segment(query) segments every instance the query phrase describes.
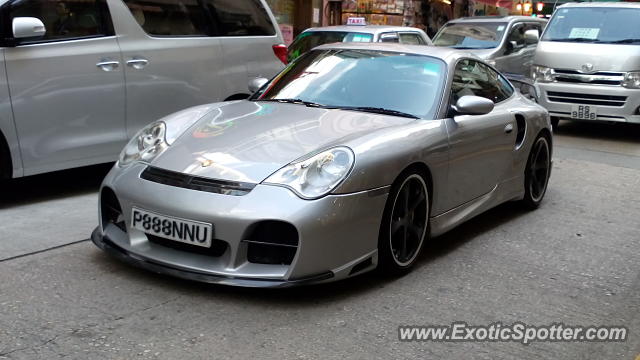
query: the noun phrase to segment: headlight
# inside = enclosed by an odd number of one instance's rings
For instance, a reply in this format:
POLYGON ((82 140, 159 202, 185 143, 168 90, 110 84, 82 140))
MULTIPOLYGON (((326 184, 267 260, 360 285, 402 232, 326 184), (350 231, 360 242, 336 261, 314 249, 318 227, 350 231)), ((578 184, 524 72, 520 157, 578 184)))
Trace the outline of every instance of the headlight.
POLYGON ((336 147, 317 154, 307 159, 292 163, 282 168, 273 174, 263 182, 268 184, 279 185, 287 187, 294 191, 300 197, 306 199, 315 199, 323 196, 332 191, 349 173, 354 163, 355 158, 351 149, 346 147, 336 147))
POLYGON ((540 82, 542 83, 555 81, 553 76, 554 72, 553 69, 547 67, 535 65, 534 64, 531 68, 531 75, 532 79, 536 82, 540 82))
POLYGON ((632 72, 629 72, 625 74, 624 79, 622 83, 622 86, 629 88, 636 89, 640 89, 640 71, 636 71, 632 72))
POLYGON ((150 162, 169 146, 166 141, 166 127, 165 123, 161 121, 157 121, 147 126, 138 132, 129 142, 122 151, 119 157, 118 164, 122 167, 127 166, 136 161, 150 162))

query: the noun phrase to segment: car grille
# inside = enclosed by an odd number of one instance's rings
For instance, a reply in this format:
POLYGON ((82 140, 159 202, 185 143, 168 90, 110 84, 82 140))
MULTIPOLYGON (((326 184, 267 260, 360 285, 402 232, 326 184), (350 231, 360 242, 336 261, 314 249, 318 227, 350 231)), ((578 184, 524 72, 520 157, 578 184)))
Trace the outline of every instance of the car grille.
POLYGON ((587 74, 580 72, 576 70, 554 69, 554 79, 558 82, 591 84, 620 86, 624 78, 624 73, 618 72, 603 71, 587 74))
POLYGON ((166 185, 184 188, 194 190, 228 195, 239 196, 246 195, 257 185, 252 183, 238 182, 214 179, 195 176, 149 166, 139 175, 142 179, 166 185))
POLYGON ((548 91, 547 94, 548 100, 554 102, 590 105, 599 105, 617 107, 623 107, 628 97, 624 96, 600 95, 576 93, 562 92, 548 91))

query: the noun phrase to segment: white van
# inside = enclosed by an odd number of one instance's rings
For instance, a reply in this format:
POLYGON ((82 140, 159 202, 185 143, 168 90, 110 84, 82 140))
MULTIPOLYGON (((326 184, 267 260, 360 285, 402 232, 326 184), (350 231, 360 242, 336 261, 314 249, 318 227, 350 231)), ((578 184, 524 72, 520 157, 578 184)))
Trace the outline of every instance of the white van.
POLYGON ((555 127, 560 119, 596 121, 612 121, 640 123, 640 3, 570 3, 558 7, 546 28, 536 50, 532 74, 537 90, 539 103, 547 109, 552 117, 552 122, 555 127))
POLYGON ((143 126, 170 113, 193 105, 247 97, 249 93, 248 84, 254 78, 272 77, 283 68, 287 53, 281 34, 273 16, 264 0, 0 0, 2 31, 0 65, 0 177, 11 178, 115 160, 125 143, 143 126))

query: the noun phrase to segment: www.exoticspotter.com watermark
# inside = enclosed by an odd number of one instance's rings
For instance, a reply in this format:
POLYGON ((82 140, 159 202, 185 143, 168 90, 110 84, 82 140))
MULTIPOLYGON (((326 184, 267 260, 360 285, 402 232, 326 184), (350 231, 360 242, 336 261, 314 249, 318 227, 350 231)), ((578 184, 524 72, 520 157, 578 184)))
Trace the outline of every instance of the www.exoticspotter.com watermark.
POLYGON ((473 342, 519 342, 523 344, 528 344, 534 342, 625 342, 628 336, 628 329, 623 326, 574 326, 561 323, 554 323, 549 325, 535 326, 518 322, 508 325, 497 322, 489 325, 470 325, 464 322, 456 322, 449 325, 417 326, 399 326, 398 331, 399 341, 473 342))

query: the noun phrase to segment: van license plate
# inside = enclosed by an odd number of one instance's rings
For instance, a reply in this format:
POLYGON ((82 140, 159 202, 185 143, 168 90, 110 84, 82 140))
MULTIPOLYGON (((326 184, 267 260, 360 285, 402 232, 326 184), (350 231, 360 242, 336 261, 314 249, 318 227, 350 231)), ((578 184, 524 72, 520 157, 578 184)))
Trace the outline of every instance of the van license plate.
POLYGON ((573 105, 572 107, 571 118, 573 119, 592 120, 596 120, 597 116, 597 107, 590 105, 573 105))
POLYGON ((131 221, 132 227, 143 232, 163 238, 193 245, 204 247, 211 247, 213 226, 210 224, 189 220, 177 218, 159 214, 133 207, 131 221))

